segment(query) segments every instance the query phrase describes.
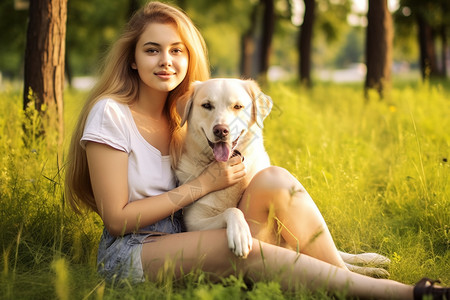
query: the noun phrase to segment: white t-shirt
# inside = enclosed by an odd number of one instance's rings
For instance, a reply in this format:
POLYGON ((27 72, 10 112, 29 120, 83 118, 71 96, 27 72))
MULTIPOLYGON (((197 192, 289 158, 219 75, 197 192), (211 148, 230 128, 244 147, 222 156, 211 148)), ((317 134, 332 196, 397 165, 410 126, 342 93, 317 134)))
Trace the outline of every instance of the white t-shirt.
POLYGON ((94 105, 88 116, 85 127, 83 136, 80 142, 84 149, 86 142, 90 141, 105 144, 118 150, 128 153, 128 176, 129 202, 156 195, 166 192, 176 187, 176 183, 175 176, 171 168, 170 160, 170 156, 162 156, 159 150, 154 147, 145 140, 139 132, 133 118, 129 107, 112 99, 103 99, 94 105))

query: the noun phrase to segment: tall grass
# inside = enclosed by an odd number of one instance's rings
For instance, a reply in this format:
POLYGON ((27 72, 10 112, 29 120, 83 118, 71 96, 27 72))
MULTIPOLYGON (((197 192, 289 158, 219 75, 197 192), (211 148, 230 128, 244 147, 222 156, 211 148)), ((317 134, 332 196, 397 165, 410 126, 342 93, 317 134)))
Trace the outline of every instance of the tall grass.
MULTIPOLYGON (((384 100, 373 99, 366 103, 359 87, 321 84, 310 91, 302 90, 293 84, 270 85, 266 91, 274 99, 275 107, 265 123, 265 143, 273 164, 285 167, 300 180, 318 204, 340 249, 351 252, 372 251, 383 253, 393 260, 390 268, 391 278, 412 284, 424 276, 441 279, 444 284, 450 285, 450 237, 449 164, 447 160, 450 155, 449 110, 450 86, 439 84, 420 84, 395 86, 384 100)), ((74 215, 64 202, 63 185, 64 155, 67 144, 59 149, 54 138, 41 139, 24 133, 22 127, 36 128, 38 120, 30 108, 26 113, 32 118, 25 118, 19 93, 14 91, 0 93, 0 229, 0 299, 41 298, 75 299, 156 298, 190 299, 267 298, 327 298, 326 294, 300 291, 294 294, 282 292, 277 282, 261 282, 248 291, 242 277, 231 276, 218 284, 212 284, 203 273, 188 274, 183 281, 176 282, 168 275, 159 282, 139 285, 106 285, 96 273, 95 266, 97 242, 102 228, 101 220, 93 214, 84 216, 74 215)), ((85 94, 67 90, 65 97, 66 131, 69 136, 85 94)))
POLYGON ((318 86, 310 93, 304 92, 294 93, 292 88, 281 85, 269 89, 278 106, 266 124, 266 146, 274 164, 284 166, 297 176, 316 201, 324 216, 339 248, 350 252, 367 251, 378 251, 394 259, 390 268, 391 278, 412 283, 424 274, 439 278, 448 283, 450 279, 450 236, 449 165, 447 161, 450 154, 449 90, 440 85, 420 84, 413 87, 394 88, 386 99, 366 102, 361 92, 350 86, 318 86))

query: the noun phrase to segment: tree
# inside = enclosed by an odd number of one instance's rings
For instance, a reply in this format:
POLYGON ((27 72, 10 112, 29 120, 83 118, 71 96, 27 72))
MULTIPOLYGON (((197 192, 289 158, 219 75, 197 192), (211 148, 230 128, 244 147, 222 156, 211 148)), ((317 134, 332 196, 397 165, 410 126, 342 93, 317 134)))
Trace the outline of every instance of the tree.
POLYGON ((241 37, 240 62, 240 73, 243 78, 249 78, 253 77, 252 68, 253 56, 255 52, 255 39, 254 39, 257 26, 258 6, 254 5, 250 17, 250 24, 247 29, 243 32, 241 37))
POLYGON ((430 1, 418 2, 410 1, 415 11, 417 23, 418 23, 418 35, 420 54, 420 64, 422 76, 424 79, 430 77, 441 77, 445 78, 447 75, 447 67, 446 69, 448 45, 447 40, 448 29, 450 26, 450 3, 446 0, 440 0, 436 1, 430 1), (441 63, 439 66, 436 43, 439 38, 441 41, 441 63))
POLYGON ((275 21, 275 17, 274 0, 260 0, 262 5, 264 9, 263 11, 262 28, 261 45, 260 49, 261 49, 260 61, 258 65, 258 75, 259 79, 263 82, 267 82, 267 74, 270 64, 270 55, 271 51, 272 39, 274 31, 275 21))
MULTIPOLYGON (((303 22, 298 33, 297 44, 297 50, 299 54, 298 72, 301 83, 307 87, 312 87, 312 81, 311 74, 313 59, 313 39, 318 37, 322 38, 326 44, 324 51, 327 51, 331 44, 337 41, 344 31, 346 31, 348 26, 347 21, 347 16, 350 11, 351 4, 351 0, 304 0, 304 11, 303 22)), ((321 54, 321 61, 323 61, 323 57, 321 54)))
POLYGON ((432 77, 440 77, 445 78, 447 75, 447 54, 449 50, 448 40, 450 25, 450 2, 446 0, 422 1, 424 0, 401 0, 399 8, 395 14, 396 20, 397 30, 402 32, 402 34, 416 34, 420 52, 419 61, 422 77, 424 79, 432 77), (440 47, 441 53, 440 58, 437 53, 440 47), (440 40, 440 44, 436 43, 440 40))
POLYGON ((422 77, 425 78, 430 76, 433 77, 439 74, 437 62, 437 58, 434 40, 434 30, 424 16, 420 14, 417 15, 418 31, 418 37, 420 53, 420 65, 422 77))
POLYGON ((25 56, 24 90, 23 107, 25 109, 29 106, 30 101, 34 101, 35 109, 43 115, 45 115, 45 111, 56 111, 59 139, 62 143, 63 131, 63 100, 64 78, 65 39, 66 31, 67 7, 67 0, 36 0, 30 1, 29 14, 29 18, 25 56), (32 97, 28 96, 32 93, 32 97))
POLYGON ((305 7, 304 20, 299 33, 298 46, 298 50, 300 55, 299 64, 299 71, 300 79, 301 83, 308 87, 310 87, 312 83, 311 80, 311 55, 312 41, 313 29, 315 17, 315 0, 304 0, 305 7))
POLYGON ((242 77, 247 78, 257 77, 263 84, 267 79, 267 73, 270 66, 270 57, 275 24, 276 15, 275 11, 274 0, 261 0, 252 7, 249 17, 249 24, 246 30, 241 33, 240 66, 240 72, 242 77))
POLYGON ((369 89, 376 89, 382 98, 383 92, 391 79, 393 31, 392 17, 388 9, 387 0, 369 0, 369 4, 367 16, 368 20, 366 39, 366 59, 367 71, 365 85, 366 97, 369 89))

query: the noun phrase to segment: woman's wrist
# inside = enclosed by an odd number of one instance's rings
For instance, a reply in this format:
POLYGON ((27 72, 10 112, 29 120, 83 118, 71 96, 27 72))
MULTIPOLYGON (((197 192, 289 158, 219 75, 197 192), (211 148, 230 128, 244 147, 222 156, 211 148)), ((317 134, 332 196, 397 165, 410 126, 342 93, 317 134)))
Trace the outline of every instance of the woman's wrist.
POLYGON ((199 198, 211 192, 212 192, 211 186, 208 182, 207 176, 211 176, 210 175, 203 173, 201 174, 194 180, 198 181, 195 186, 197 186, 199 190, 198 189, 200 195, 197 199, 194 199, 194 201, 198 200, 198 198, 199 198))
POLYGON ((208 182, 203 173, 201 175, 194 179, 184 184, 173 190, 168 192, 168 196, 177 207, 182 208, 191 204, 207 194, 211 192, 209 185, 205 182, 208 182))

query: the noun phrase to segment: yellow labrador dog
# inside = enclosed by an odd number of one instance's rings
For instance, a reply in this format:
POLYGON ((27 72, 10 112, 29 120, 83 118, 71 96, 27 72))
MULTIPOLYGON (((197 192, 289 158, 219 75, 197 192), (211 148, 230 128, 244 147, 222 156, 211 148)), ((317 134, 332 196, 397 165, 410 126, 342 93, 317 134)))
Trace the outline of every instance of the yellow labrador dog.
MULTIPOLYGON (((190 91, 185 96, 187 100, 182 120, 182 125, 187 121, 187 131, 181 157, 174 171, 181 185, 198 176, 214 161, 226 161, 234 155, 240 155, 246 167, 247 173, 245 179, 236 184, 225 189, 208 194, 184 209, 184 220, 188 231, 226 228, 229 248, 239 257, 244 257, 248 255, 252 238, 250 230, 242 212, 236 207, 246 187, 254 175, 261 170, 270 166, 269 157, 264 148, 262 135, 263 121, 269 114, 272 108, 272 102, 271 98, 263 94, 257 84, 252 80, 224 79, 219 78, 194 83, 190 91)), ((383 277, 388 275, 386 270, 379 268, 360 267, 349 264, 373 264, 384 265, 389 263, 389 259, 378 254, 368 253, 355 255, 341 252, 342 257, 352 271, 374 276, 383 277)))

